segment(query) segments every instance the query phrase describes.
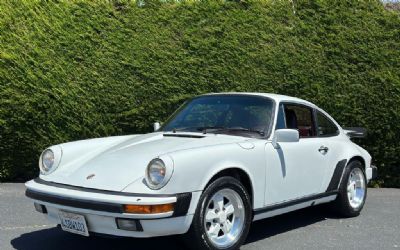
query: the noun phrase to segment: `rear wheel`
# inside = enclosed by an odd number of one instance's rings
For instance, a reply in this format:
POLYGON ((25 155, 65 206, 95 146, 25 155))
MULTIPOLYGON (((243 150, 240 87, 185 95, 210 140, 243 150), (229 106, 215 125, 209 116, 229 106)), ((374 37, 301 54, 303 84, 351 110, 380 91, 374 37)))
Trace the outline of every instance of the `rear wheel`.
POLYGON ((347 217, 351 217, 358 216, 363 208, 366 199, 367 193, 367 184, 365 174, 363 170, 363 164, 359 161, 355 160, 350 162, 346 168, 342 181, 339 188, 339 193, 337 198, 334 203, 336 210, 342 215, 347 217))
POLYGON ((247 191, 241 183, 236 179, 232 177, 221 177, 210 184, 203 193, 199 201, 193 220, 192 225, 187 235, 187 241, 189 247, 196 249, 220 249, 229 250, 238 249, 242 244, 246 238, 248 233, 251 221, 251 203, 249 195, 247 191))

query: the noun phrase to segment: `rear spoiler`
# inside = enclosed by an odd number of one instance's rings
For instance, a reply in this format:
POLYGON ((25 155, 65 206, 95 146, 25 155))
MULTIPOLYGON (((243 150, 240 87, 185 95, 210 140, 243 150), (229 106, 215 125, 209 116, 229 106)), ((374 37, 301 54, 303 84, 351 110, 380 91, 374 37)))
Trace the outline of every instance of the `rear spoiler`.
POLYGON ((346 135, 351 138, 365 138, 367 135, 367 130, 365 128, 361 127, 345 127, 343 129, 346 135))

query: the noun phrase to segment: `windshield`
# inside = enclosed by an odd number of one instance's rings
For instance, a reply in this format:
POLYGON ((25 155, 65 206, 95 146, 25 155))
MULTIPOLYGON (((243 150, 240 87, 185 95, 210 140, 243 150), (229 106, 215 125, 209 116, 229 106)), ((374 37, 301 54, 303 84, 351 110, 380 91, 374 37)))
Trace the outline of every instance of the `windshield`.
POLYGON ((245 95, 210 95, 195 98, 184 105, 173 114, 161 129, 163 131, 185 131, 211 133, 225 133, 229 134, 234 133, 239 133, 253 137, 262 137, 268 132, 272 121, 273 107, 273 101, 265 97, 245 95))

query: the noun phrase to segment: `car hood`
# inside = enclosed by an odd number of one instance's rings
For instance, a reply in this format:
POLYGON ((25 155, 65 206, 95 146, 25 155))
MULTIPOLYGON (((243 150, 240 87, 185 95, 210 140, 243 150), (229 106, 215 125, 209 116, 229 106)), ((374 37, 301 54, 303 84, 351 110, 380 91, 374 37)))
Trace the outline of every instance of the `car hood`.
POLYGON ((231 143, 236 143, 247 140, 246 138, 235 136, 208 134, 204 135, 199 133, 159 133, 154 133, 136 136, 124 136, 117 139, 104 138, 104 140, 98 139, 86 141, 80 141, 60 145, 63 151, 63 155, 60 166, 52 174, 40 176, 44 180, 76 186, 92 188, 104 190, 121 191, 127 186, 133 182, 144 178, 145 169, 150 161, 156 157, 180 150, 188 150, 200 147, 210 146, 231 143))

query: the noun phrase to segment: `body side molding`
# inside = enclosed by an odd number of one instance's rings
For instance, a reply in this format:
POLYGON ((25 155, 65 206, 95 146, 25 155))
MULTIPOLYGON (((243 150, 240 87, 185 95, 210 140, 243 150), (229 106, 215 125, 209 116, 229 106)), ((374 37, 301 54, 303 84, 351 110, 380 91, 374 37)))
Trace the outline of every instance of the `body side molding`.
POLYGON ((337 195, 337 191, 330 191, 332 192, 327 192, 319 194, 308 196, 301 198, 292 200, 269 206, 263 208, 255 209, 254 211, 254 215, 256 215, 276 210, 292 206, 306 202, 307 202, 335 195, 337 195))

